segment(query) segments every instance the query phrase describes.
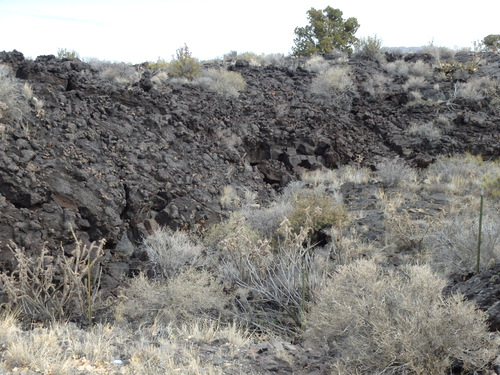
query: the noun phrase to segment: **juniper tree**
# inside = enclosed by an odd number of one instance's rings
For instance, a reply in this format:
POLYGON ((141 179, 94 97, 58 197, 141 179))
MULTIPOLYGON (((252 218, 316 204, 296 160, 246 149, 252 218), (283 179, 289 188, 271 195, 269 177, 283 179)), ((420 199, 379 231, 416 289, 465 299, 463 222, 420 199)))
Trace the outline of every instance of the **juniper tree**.
POLYGON ((292 49, 294 54, 300 56, 308 56, 317 53, 330 53, 335 50, 339 50, 345 52, 352 52, 353 45, 359 40, 353 35, 358 31, 359 25, 357 19, 352 17, 347 19, 342 18, 343 14, 341 10, 329 6, 322 10, 317 10, 313 7, 307 12, 309 21, 309 25, 302 27, 296 27, 294 31, 296 37, 294 40, 295 45, 292 49))

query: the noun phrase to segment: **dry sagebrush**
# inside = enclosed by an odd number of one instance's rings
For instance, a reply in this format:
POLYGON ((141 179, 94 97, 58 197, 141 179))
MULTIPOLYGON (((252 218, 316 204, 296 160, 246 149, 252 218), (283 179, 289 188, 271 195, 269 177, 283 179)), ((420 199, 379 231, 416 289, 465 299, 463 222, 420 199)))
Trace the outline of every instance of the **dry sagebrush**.
POLYGON ((123 85, 132 84, 138 81, 141 76, 140 69, 132 65, 125 63, 119 63, 99 60, 94 58, 92 59, 88 59, 87 62, 91 67, 99 72, 100 77, 101 77, 115 83, 123 85))
POLYGON ((188 265, 195 265, 203 250, 203 247, 195 242, 188 233, 178 230, 176 232, 164 227, 157 230, 145 239, 143 247, 147 254, 150 262, 153 264, 154 270, 158 276, 170 277, 181 271, 188 265))
POLYGON ((240 73, 221 69, 207 69, 209 70, 204 70, 201 77, 196 78, 195 83, 205 89, 227 98, 234 98, 239 96, 240 91, 244 90, 246 86, 246 82, 240 73))
POLYGON ((377 168, 376 175, 378 179, 382 186, 386 188, 391 187, 395 187, 406 184, 407 185, 416 183, 418 175, 415 170, 410 167, 405 161, 398 157, 393 159, 387 159, 383 160, 377 164, 377 168))
MULTIPOLYGON (((302 328, 304 314, 312 295, 322 284, 331 265, 328 260, 327 254, 316 252, 312 245, 304 246, 310 234, 312 223, 310 217, 296 233, 286 219, 278 229, 279 238, 275 244, 265 241, 260 242, 252 248, 247 248, 245 252, 240 252, 237 259, 225 258, 222 262, 222 274, 247 294, 241 293, 236 301, 239 312, 237 319, 241 319, 247 324, 256 328, 286 336, 294 336, 302 328)), ((235 233, 223 242, 232 244, 240 240, 241 233, 235 233)), ((241 251, 235 247, 234 251, 241 251)))
MULTIPOLYGON (((462 212, 451 215, 446 215, 442 220, 432 227, 428 237, 425 240, 425 244, 430 252, 433 267, 446 276, 450 276, 454 274, 459 274, 463 275, 474 271, 476 267, 479 223, 478 211, 474 210, 464 209, 462 212)), ((482 226, 480 266, 481 271, 490 265, 500 260, 500 229, 498 225, 500 221, 500 214, 497 210, 492 209, 484 215, 482 226)))
POLYGON ((18 126, 23 126, 24 119, 29 115, 30 109, 29 100, 32 99, 33 92, 25 87, 15 78, 11 68, 6 65, 0 64, 0 134, 18 126))
POLYGON ((488 181, 488 177, 500 175, 500 165, 497 163, 487 162, 483 161, 481 156, 476 156, 468 154, 450 157, 438 157, 435 163, 428 168, 424 176, 427 189, 436 191, 440 191, 449 193, 459 197, 463 197, 472 194, 478 196, 481 185, 488 181))
POLYGON ((191 322, 202 317, 208 319, 217 319, 224 314, 228 296, 224 294, 222 285, 210 272, 189 268, 167 280, 150 280, 145 275, 141 274, 132 279, 128 287, 122 290, 114 312, 117 321, 129 323, 135 327, 143 325, 162 324, 179 324, 183 322, 191 322))
POLYGON ((340 268, 316 297, 317 302, 308 314, 306 338, 315 345, 326 345, 335 358, 334 373, 343 374, 401 374, 440 375, 445 373, 456 360, 460 361, 465 369, 480 370, 496 357, 499 348, 489 335, 486 323, 486 314, 477 310, 474 304, 464 301, 462 296, 456 295, 446 298, 441 295, 445 282, 434 275, 428 266, 407 266, 398 271, 389 271, 369 260, 361 260, 340 268))
POLYGON ((323 98, 330 105, 335 108, 349 110, 351 106, 353 96, 356 90, 353 82, 350 76, 350 71, 348 67, 338 66, 333 66, 319 73, 311 82, 311 92, 319 98, 323 98))

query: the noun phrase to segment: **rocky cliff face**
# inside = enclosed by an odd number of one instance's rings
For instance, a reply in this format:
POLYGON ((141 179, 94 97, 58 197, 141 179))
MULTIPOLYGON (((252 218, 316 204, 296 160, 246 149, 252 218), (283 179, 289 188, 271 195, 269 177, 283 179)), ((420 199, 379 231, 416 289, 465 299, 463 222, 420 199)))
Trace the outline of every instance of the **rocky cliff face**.
MULTIPOLYGON (((10 255, 6 248, 11 241, 35 253, 45 243, 51 250, 72 242, 71 226, 80 238, 90 241, 106 238, 108 251, 125 264, 121 269, 125 273, 133 267, 137 245, 157 224, 175 228, 198 229, 220 220, 226 214, 219 198, 228 185, 240 192, 247 190, 257 193, 257 201, 265 202, 278 190, 306 170, 320 168, 335 168, 343 164, 356 163, 372 167, 381 159, 399 156, 420 167, 428 165, 436 155, 468 152, 496 158, 500 153, 500 122, 489 97, 484 96, 479 100, 469 100, 455 96, 458 83, 478 77, 500 78, 500 57, 494 53, 481 55, 477 71, 452 77, 431 75, 419 87, 420 98, 397 75, 377 86, 372 77, 389 74, 380 63, 352 58, 348 63, 355 88, 349 93, 350 107, 342 109, 332 107, 329 101, 310 93, 310 83, 318 75, 303 68, 303 61, 288 59, 278 66, 255 67, 243 62, 224 66, 241 74, 248 85, 238 98, 226 98, 193 85, 169 81, 161 85, 153 84, 150 71, 137 66, 138 80, 122 85, 107 79, 92 66, 78 60, 41 56, 32 62, 16 51, 0 53, 0 63, 10 66, 19 81, 29 83, 37 100, 44 102, 43 110, 24 115, 22 125, 5 132, 0 140, 0 223, 1 267, 10 268, 10 255), (425 130, 424 124, 433 124, 432 132, 425 130)), ((388 61, 434 61, 430 55, 387 56, 388 61)), ((456 54, 455 60, 465 63, 478 57, 470 54, 456 54)))

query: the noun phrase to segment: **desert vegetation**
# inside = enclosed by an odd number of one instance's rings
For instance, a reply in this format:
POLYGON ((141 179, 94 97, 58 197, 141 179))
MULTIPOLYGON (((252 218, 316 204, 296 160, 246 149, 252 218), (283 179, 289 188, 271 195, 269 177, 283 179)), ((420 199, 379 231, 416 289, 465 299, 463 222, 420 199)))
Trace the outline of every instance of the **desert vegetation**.
POLYGON ((79 53, 77 51, 68 49, 66 48, 58 48, 57 53, 57 57, 62 58, 75 59, 79 59, 80 57, 79 53))
POLYGON ((0 65, 0 138, 14 128, 23 128, 27 131, 25 117, 30 115, 32 108, 39 114, 43 114, 43 102, 33 97, 33 91, 29 84, 24 84, 16 79, 10 67, 4 65, 0 65))
POLYGON ((171 59, 135 65, 89 59, 80 62, 78 52, 60 48, 56 57, 43 57, 58 67, 46 82, 27 83, 37 64, 25 63, 18 77, 8 64, 0 64, 0 133, 2 166, 14 180, 0 181, 0 209, 10 204, 29 219, 25 224, 15 217, 11 233, 30 242, 30 230, 62 218, 64 244, 51 251, 48 241, 29 255, 21 243, 1 244, 12 255, 0 273, 2 307, 0 313, 0 373, 43 374, 259 374, 268 350, 273 351, 267 373, 309 371, 307 360, 318 357, 323 374, 489 374, 500 362, 500 336, 491 330, 491 316, 466 296, 449 288, 500 264, 500 163, 479 155, 485 150, 494 156, 498 149, 474 144, 497 135, 477 130, 497 126, 489 117, 500 114, 500 80, 484 62, 497 49, 498 35, 489 35, 483 42, 485 51, 458 51, 430 45, 409 54, 383 48, 378 36, 359 39, 354 36, 359 26, 355 18, 344 20, 339 9, 309 10, 310 25, 297 28, 293 56, 232 51, 220 58, 201 63, 184 44, 171 59), (52 139, 38 146, 28 124, 36 124, 50 138, 52 132, 70 142, 58 155, 52 139), (365 136, 378 145, 365 153, 363 145, 341 152, 365 136), (102 183, 93 190, 75 198, 74 190, 85 189, 90 181, 102 183), (46 96, 54 100, 48 109, 38 95, 47 83, 46 96), (43 159, 58 159, 38 168, 34 146, 43 159), (62 178, 65 160, 79 169, 62 178), (103 91, 97 102, 85 102, 84 92, 92 94, 103 91), (146 175, 156 179, 151 188, 137 182, 146 175), (475 153, 452 153, 464 143, 475 153), (113 198, 122 211, 109 213, 113 198), (90 76, 101 86, 85 87, 90 76), (109 215, 111 230, 98 215, 109 215), (107 166, 96 167, 101 152, 107 166), (36 178, 49 175, 41 189, 36 178), (106 203, 89 208, 99 196, 106 203), (108 281, 113 287, 102 286, 106 268, 108 281), (252 100, 264 103, 254 112, 252 100), (43 221, 36 221, 39 210, 46 215, 43 221), (61 78, 73 66, 70 79, 61 78), (118 186, 114 197, 106 190, 118 186), (45 111, 51 111, 51 119, 45 122, 45 111), (125 141, 140 138, 133 147, 125 141), (85 153, 75 145, 89 146, 85 153), (81 237, 72 228, 79 224, 81 237), (190 159, 185 170, 182 158, 190 159))
POLYGON ((138 68, 126 63, 121 63, 105 61, 93 58, 84 60, 91 66, 91 68, 99 72, 99 74, 102 78, 121 85, 130 85, 137 82, 140 78, 140 72, 138 68))
POLYGON ((358 167, 344 167, 337 170, 320 170, 304 174, 301 180, 291 184, 267 207, 257 207, 246 197, 235 201, 228 219, 210 228, 201 236, 192 233, 159 229, 143 241, 151 272, 138 274, 125 285, 116 299, 99 301, 98 280, 102 243, 86 247, 79 241, 70 259, 58 258, 53 262, 43 250, 39 259, 26 259, 17 248, 12 248, 18 259, 17 271, 0 276, 10 299, 1 321, 2 363, 4 369, 22 368, 43 373, 63 373, 80 367, 89 373, 112 370, 118 373, 149 373, 181 371, 186 374, 225 372, 197 351, 195 343, 223 339, 233 347, 224 357, 237 359, 237 353, 271 334, 283 341, 305 341, 308 345, 327 352, 334 373, 352 374, 367 373, 443 374, 459 362, 464 370, 478 371, 487 367, 498 353, 499 343, 488 331, 485 314, 458 294, 444 296, 442 292, 450 277, 474 272, 476 259, 479 188, 487 185, 483 248, 480 266, 483 270, 500 258, 500 233, 496 227, 500 216, 494 176, 500 175, 499 163, 465 155, 440 159, 426 170, 417 171, 400 160, 382 161, 374 172, 358 167), (382 218, 382 227, 365 220, 364 210, 342 195, 346 184, 377 192, 375 206, 382 218), (88 315, 88 306, 96 306, 90 313, 96 323, 85 329, 75 324, 61 324, 61 319, 88 315), (21 329, 33 319, 46 323, 27 332, 21 329), (445 204, 433 205, 430 197, 439 191, 445 204), (369 231, 375 231, 376 237, 367 237, 369 231))
POLYGON ((300 56, 309 56, 316 53, 330 53, 339 50, 346 52, 352 52, 353 46, 358 40, 354 35, 359 28, 359 24, 356 18, 352 17, 343 20, 343 13, 340 9, 336 9, 329 6, 323 10, 319 10, 312 8, 307 12, 309 21, 309 25, 302 27, 297 27, 294 32, 296 36, 294 41, 295 45, 292 49, 294 54, 300 56))

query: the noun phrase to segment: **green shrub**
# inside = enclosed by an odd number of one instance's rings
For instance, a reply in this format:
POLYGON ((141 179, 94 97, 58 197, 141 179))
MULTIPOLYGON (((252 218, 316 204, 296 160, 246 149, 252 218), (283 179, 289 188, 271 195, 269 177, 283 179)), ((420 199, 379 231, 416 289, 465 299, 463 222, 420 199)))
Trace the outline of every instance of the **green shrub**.
POLYGON ((58 58, 63 58, 80 59, 80 55, 74 50, 69 50, 65 48, 58 48, 57 55, 58 58))
POLYGON ((495 52, 497 52, 500 44, 500 35, 498 34, 490 34, 483 39, 483 43, 487 48, 489 50, 495 52))
POLYGON ((332 196, 326 192, 321 192, 305 189, 295 194, 291 203, 292 209, 287 217, 294 232, 299 233, 301 228, 310 227, 311 231, 315 233, 323 229, 341 224, 347 221, 346 211, 343 205, 337 203, 332 196))
POLYGON ((452 78, 454 74, 458 71, 467 72, 465 73, 471 74, 475 73, 478 68, 477 62, 473 61, 469 61, 465 63, 458 62, 454 60, 449 60, 451 61, 439 62, 438 67, 447 77, 452 78))
POLYGON ((185 78, 189 80, 192 80, 197 77, 201 74, 201 66, 197 59, 193 57, 186 44, 184 47, 179 48, 176 52, 176 58, 171 61, 167 68, 168 75, 174 78, 185 78))
POLYGON ((309 25, 302 27, 296 27, 294 31, 296 37, 294 40, 295 45, 292 49, 294 54, 300 56, 307 56, 318 53, 330 53, 336 50, 347 52, 352 52, 352 46, 356 43, 357 39, 354 35, 360 26, 357 19, 352 17, 344 20, 342 11, 329 6, 322 10, 317 10, 313 7, 307 12, 309 21, 309 25))
POLYGON ((370 260, 360 260, 339 268, 316 297, 316 304, 312 306, 307 318, 306 338, 314 345, 326 346, 335 360, 333 373, 344 374, 431 374, 438 375, 449 373, 452 364, 459 362, 465 370, 482 370, 496 357, 499 349, 488 331, 486 313, 479 311, 473 303, 467 302, 459 294, 444 298, 441 293, 447 282, 435 276, 428 266, 405 266, 399 271, 388 270, 370 260))
POLYGON ((166 60, 159 58, 158 59, 156 62, 147 62, 145 68, 151 70, 167 70, 169 66, 169 62, 166 61, 166 60))

